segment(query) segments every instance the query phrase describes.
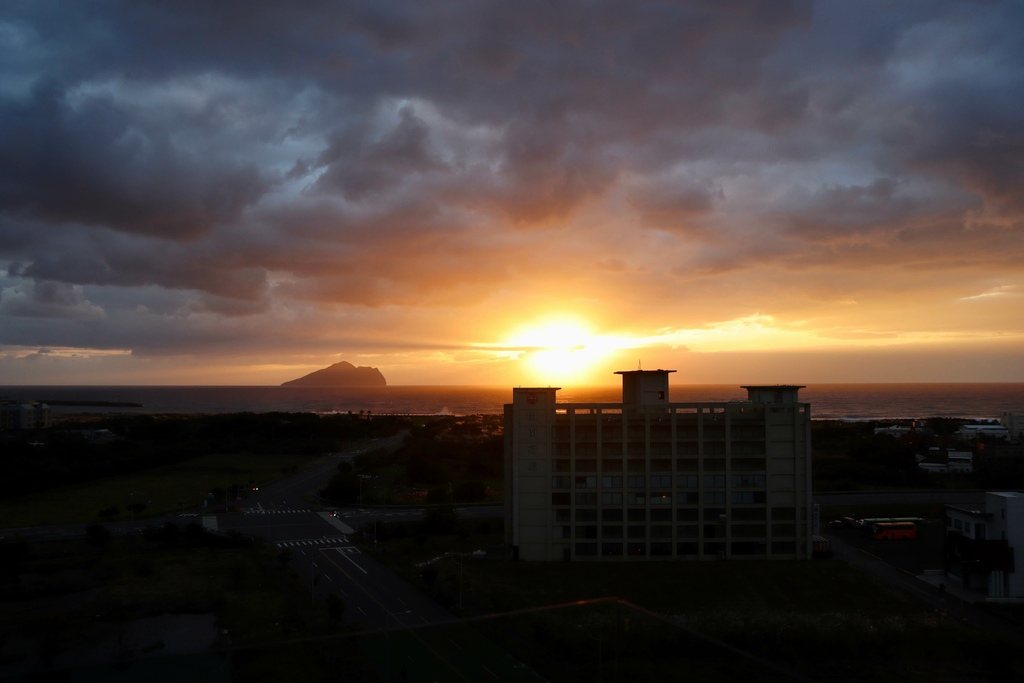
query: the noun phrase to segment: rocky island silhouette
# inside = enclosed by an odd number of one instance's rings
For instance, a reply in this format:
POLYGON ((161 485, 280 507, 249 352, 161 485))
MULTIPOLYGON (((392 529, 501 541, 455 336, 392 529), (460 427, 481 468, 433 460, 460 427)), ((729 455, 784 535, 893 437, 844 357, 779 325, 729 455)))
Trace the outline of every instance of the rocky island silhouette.
POLYGON ((387 386, 387 381, 378 368, 362 366, 357 367, 346 361, 341 361, 326 368, 315 371, 297 379, 285 382, 281 386, 301 387, 356 386, 362 387, 371 386, 387 386))

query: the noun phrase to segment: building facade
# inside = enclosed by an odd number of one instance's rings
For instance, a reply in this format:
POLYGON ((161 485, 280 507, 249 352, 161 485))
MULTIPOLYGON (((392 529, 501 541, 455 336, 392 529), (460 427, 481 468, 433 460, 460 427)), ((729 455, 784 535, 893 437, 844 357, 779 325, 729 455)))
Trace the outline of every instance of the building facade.
POLYGON ((618 372, 622 377, 622 404, 557 403, 557 388, 514 388, 512 403, 505 406, 506 541, 514 558, 531 561, 581 560, 630 561, 681 559, 791 559, 812 557, 810 405, 798 401, 799 386, 747 386, 748 400, 716 403, 672 403, 669 399, 669 370, 618 372))
POLYGON ((51 427, 52 422, 50 409, 47 404, 37 402, 23 403, 0 399, 0 431, 11 430, 26 430, 43 429, 51 427))
POLYGON ((1024 559, 1024 494, 1017 492, 987 492, 985 510, 972 509, 950 505, 945 506, 946 533, 944 570, 947 577, 969 588, 982 591, 991 599, 1024 598, 1024 573, 1016 571, 1024 559))

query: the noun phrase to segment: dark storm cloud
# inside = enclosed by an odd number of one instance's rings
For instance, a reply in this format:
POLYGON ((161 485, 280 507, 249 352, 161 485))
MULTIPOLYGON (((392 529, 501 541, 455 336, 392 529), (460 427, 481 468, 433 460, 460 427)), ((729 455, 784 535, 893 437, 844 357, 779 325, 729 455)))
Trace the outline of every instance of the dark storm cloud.
MULTIPOLYGON (((757 268, 786 272, 895 263, 912 243, 915 264, 946 263, 950 251, 979 267, 1001 268, 1022 250, 1003 234, 1024 224, 1024 10, 1018 2, 757 0, 670 2, 399 2, 101 1, 73 2, 8 2, 0 15, 0 313, 22 320, 16 330, 0 321, 0 344, 100 346, 167 349, 187 342, 228 344, 229 335, 276 329, 289 310, 328 312, 345 320, 351 310, 483 305, 491 293, 527 290, 567 269, 579 289, 615 292, 614 279, 628 277, 630 292, 661 291, 663 274, 715 292, 714 277, 729 273, 737 300, 720 304, 745 316, 743 290, 763 291, 763 281, 738 279, 757 268)), ((372 338, 373 316, 361 337, 372 338)))

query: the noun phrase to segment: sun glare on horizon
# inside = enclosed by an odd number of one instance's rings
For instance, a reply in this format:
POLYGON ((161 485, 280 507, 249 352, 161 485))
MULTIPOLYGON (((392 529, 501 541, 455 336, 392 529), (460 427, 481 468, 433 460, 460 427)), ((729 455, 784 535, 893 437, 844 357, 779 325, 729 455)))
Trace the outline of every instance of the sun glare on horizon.
POLYGON ((603 372, 603 362, 608 361, 618 345, 611 339, 594 334, 587 323, 573 319, 549 319, 520 329, 513 334, 505 346, 517 354, 524 366, 524 379, 553 383, 576 385, 592 384, 599 381, 603 372))

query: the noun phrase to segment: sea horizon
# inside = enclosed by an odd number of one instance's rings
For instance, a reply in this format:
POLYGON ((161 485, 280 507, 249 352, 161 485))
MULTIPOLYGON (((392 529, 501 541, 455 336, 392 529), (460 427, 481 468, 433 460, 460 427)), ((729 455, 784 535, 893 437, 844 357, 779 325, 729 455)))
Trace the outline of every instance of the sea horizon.
MULTIPOLYGON (((443 415, 501 414, 504 404, 511 402, 513 385, 476 384, 472 385, 389 385, 381 387, 285 387, 278 385, 0 385, 0 398, 18 401, 58 401, 138 403, 141 407, 50 406, 54 415, 74 413, 188 413, 289 412, 443 415)), ((967 419, 997 420, 1005 413, 1024 413, 1024 382, 926 382, 866 383, 801 383, 800 400, 811 404, 812 419, 925 419, 929 417, 959 417, 967 419)), ((772 384, 698 384, 672 383, 669 399, 672 403, 702 403, 746 400, 745 386, 776 386, 772 384)), ((616 403, 621 401, 621 385, 586 385, 560 387, 557 400, 562 403, 616 403)), ((534 384, 517 386, 556 386, 534 384)))

